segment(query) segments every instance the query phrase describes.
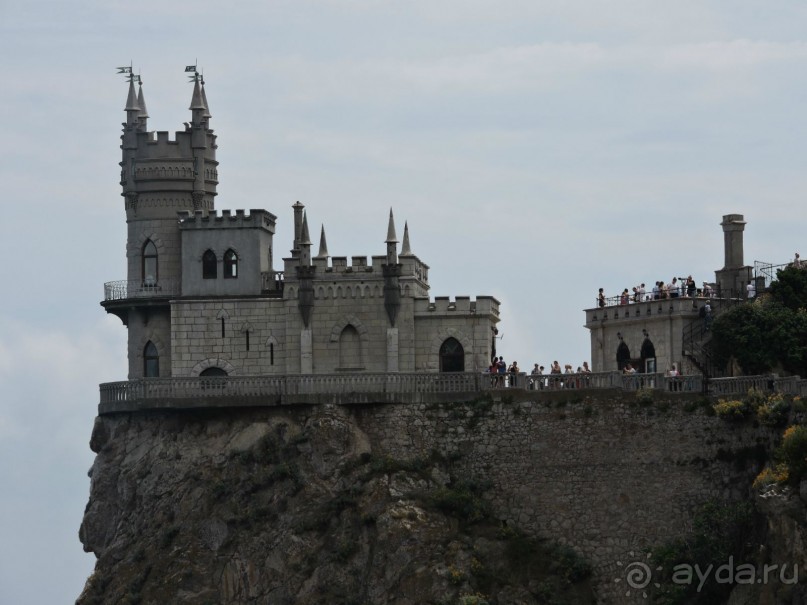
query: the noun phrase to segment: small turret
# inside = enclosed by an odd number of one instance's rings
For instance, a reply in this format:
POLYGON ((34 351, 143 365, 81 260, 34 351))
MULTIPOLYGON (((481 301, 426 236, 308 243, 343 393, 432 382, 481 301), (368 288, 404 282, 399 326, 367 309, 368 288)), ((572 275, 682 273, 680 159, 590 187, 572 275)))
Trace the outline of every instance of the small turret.
POLYGON ((387 264, 394 265, 398 263, 397 252, 397 245, 398 241, 395 229, 393 213, 392 209, 390 209, 387 237, 386 239, 387 249, 387 264))
POLYGON ((303 214, 300 247, 300 266, 311 266, 311 244, 306 213, 303 214))
POLYGON ((205 91, 204 80, 202 80, 201 85, 201 91, 202 101, 205 107, 205 111, 203 117, 208 120, 213 117, 210 113, 209 106, 205 91))
POLYGON ((140 108, 135 90, 133 78, 129 80, 129 90, 125 110, 127 113, 127 120, 126 125, 136 125, 138 122, 138 116, 140 112, 140 108))
POLYGON ((402 247, 400 254, 401 256, 412 255, 409 238, 408 222, 405 222, 405 226, 403 238, 402 247))
POLYGON ((138 91, 137 103, 139 107, 138 120, 138 132, 147 132, 147 121, 149 117, 147 110, 143 92, 142 81, 140 81, 138 91))
POLYGON ((319 250, 318 254, 316 258, 321 259, 327 259, 329 255, 328 252, 325 233, 324 223, 321 228, 321 233, 319 246, 319 250))

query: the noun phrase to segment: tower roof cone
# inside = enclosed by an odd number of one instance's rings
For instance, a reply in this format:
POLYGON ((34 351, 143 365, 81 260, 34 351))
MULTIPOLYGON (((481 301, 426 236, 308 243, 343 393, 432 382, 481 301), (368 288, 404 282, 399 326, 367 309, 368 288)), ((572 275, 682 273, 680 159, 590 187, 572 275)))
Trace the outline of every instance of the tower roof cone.
POLYGON ((324 223, 321 228, 321 234, 319 247, 319 251, 317 257, 320 258, 325 258, 329 256, 327 246, 324 225, 324 223))
POLYGON ((137 111, 141 108, 138 104, 137 97, 134 86, 134 81, 130 79, 129 84, 129 88, 125 111, 137 111))
POLYGON ((307 213, 303 213, 303 219, 301 236, 301 240, 300 244, 310 246, 311 244, 308 227, 307 220, 307 213))
POLYGON ((140 111, 137 117, 144 118, 148 118, 149 116, 147 111, 146 104, 144 98, 142 83, 141 83, 138 90, 137 103, 140 111))
POLYGON ((211 118, 212 116, 210 113, 209 106, 205 90, 204 81, 202 81, 201 89, 201 93, 202 101, 205 107, 205 113, 202 115, 206 118, 211 118))
POLYGON ((388 229, 386 240, 386 243, 397 243, 398 241, 395 228, 392 208, 390 210, 388 229))
POLYGON ((402 247, 401 251, 401 255, 411 255, 412 253, 410 245, 409 237, 408 222, 405 222, 405 226, 404 231, 402 247))
POLYGON ((200 83, 197 78, 194 84, 194 89, 190 107, 188 108, 191 110, 206 110, 206 107, 203 101, 201 91, 200 83))

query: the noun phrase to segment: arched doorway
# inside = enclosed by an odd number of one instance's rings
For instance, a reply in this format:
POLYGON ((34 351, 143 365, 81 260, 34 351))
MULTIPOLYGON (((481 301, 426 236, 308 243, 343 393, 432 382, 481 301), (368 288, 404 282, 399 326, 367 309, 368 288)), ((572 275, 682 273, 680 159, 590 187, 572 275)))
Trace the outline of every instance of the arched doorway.
POLYGON ((631 362, 631 357, 629 348, 624 342, 620 342, 620 343, 617 349, 616 356, 617 365, 619 372, 623 370, 627 364, 631 362))
POLYGON ((644 372, 649 373, 656 373, 656 357, 654 345, 649 338, 645 338, 642 344, 640 353, 641 357, 641 366, 644 372))
POLYGON ((461 344, 457 339, 450 337, 443 342, 440 348, 439 354, 440 360, 440 372, 464 372, 464 350, 461 344))

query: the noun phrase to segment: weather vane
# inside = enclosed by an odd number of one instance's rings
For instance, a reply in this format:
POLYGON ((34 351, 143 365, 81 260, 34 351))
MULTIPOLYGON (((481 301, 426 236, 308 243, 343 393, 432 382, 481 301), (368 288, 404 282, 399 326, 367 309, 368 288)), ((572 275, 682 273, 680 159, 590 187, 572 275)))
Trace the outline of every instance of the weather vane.
POLYGON ((135 82, 142 85, 142 80, 140 75, 138 73, 137 75, 133 73, 133 68, 130 62, 130 66, 117 67, 118 74, 126 74, 127 82, 135 82))
POLYGON ((197 69, 197 65, 196 63, 193 65, 189 65, 185 67, 185 73, 193 72, 193 75, 188 77, 190 82, 194 82, 201 81, 201 84, 204 85, 204 79, 203 74, 204 73, 200 74, 197 69))

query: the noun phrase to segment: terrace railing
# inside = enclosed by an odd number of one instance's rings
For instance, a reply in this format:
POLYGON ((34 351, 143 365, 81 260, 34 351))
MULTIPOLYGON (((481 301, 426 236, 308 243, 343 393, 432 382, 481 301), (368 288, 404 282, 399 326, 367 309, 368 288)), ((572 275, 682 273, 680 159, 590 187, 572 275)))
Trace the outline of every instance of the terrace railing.
POLYGON ((181 289, 181 281, 177 278, 170 279, 150 280, 123 280, 108 282, 104 284, 104 301, 111 301, 124 300, 136 298, 145 298, 168 297, 179 296, 181 289))
MULTIPOLYGON (((230 376, 151 378, 101 384, 99 413, 106 413, 157 408, 181 408, 263 406, 328 403, 341 404, 382 403, 417 403, 471 401, 486 392, 511 388, 512 375, 494 375, 487 373, 371 373, 271 376, 230 376)), ((532 376, 522 373, 515 376, 515 387, 523 390, 610 389, 633 391, 640 389, 660 389, 672 392, 700 392, 702 388, 701 376, 668 377, 661 374, 624 375, 618 372, 532 376)))

